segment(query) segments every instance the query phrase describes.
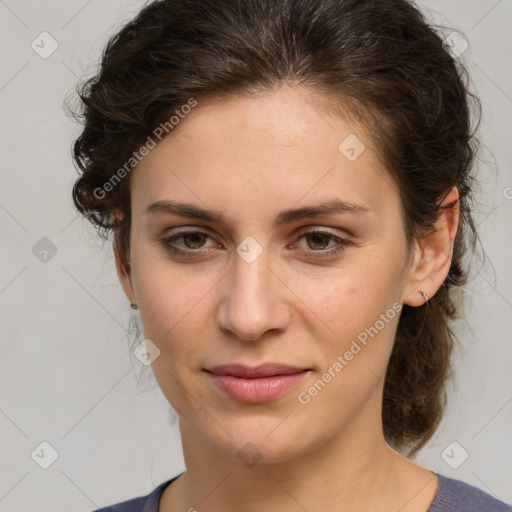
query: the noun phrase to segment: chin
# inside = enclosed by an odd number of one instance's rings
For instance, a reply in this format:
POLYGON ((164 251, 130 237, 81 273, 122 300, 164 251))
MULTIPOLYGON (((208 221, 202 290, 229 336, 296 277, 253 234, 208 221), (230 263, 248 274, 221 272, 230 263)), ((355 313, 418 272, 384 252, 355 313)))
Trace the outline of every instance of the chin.
POLYGON ((208 432, 209 443, 217 450, 233 460, 237 460, 247 467, 264 464, 276 464, 290 461, 307 452, 311 449, 311 440, 307 440, 301 433, 297 423, 284 426, 278 426, 282 419, 276 421, 276 418, 268 418, 258 421, 252 417, 240 422, 232 422, 225 426, 228 433, 221 428, 217 432, 219 437, 211 438, 212 431, 208 432), (289 430, 291 425, 294 430, 289 430))

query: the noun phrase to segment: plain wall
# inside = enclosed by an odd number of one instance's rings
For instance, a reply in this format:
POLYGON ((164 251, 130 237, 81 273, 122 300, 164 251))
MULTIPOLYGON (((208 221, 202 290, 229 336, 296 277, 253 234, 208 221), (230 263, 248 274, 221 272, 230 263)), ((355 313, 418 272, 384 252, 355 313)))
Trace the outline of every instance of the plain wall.
MULTIPOLYGON (((63 100, 81 76, 93 74, 105 42, 143 5, 141 1, 56 1, 6 0, 0 3, 0 37, 2 45, 0 76, 1 183, 0 190, 0 309, 2 333, 0 368, 0 512, 69 511, 83 512, 149 492, 158 484, 184 470, 176 418, 149 372, 129 351, 131 310, 116 277, 111 245, 100 243, 92 227, 76 215, 71 202, 71 189, 77 174, 71 159, 71 142, 79 128, 64 115, 63 100), (46 30, 58 44, 56 52, 44 59, 30 45, 35 40, 42 52, 51 49, 49 36, 38 36, 46 30), (33 460, 51 458, 52 449, 41 442, 48 442, 59 457, 45 470, 33 460)), ((436 434, 415 461, 449 477, 461 479, 512 504, 512 339, 512 274, 510 266, 512 222, 512 143, 511 0, 431 0, 420 3, 431 11, 434 21, 462 31, 470 44, 463 55, 484 108, 480 136, 483 148, 476 218, 488 261, 474 266, 466 318, 456 326, 462 342, 455 354, 456 379, 449 389, 449 408, 436 434), (454 442, 457 457, 461 446, 470 456, 454 470, 441 455, 454 442)))

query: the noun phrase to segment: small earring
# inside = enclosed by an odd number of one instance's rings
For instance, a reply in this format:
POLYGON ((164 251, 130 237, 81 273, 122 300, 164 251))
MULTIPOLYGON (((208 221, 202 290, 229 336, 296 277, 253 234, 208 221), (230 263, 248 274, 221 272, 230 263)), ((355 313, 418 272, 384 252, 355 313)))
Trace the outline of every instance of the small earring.
POLYGON ((133 303, 130 304, 130 305, 132 309, 139 309, 137 304, 133 303))
POLYGON ((420 290, 420 292, 422 296, 425 301, 425 303, 428 303, 428 297, 426 293, 424 292, 426 291, 420 290))

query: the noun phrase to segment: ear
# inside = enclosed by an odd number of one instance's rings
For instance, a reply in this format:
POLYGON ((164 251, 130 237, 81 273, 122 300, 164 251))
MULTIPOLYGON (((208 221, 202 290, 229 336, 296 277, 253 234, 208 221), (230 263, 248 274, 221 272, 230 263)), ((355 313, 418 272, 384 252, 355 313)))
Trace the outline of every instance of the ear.
POLYGON ((126 296, 131 303, 136 302, 133 287, 131 281, 131 270, 129 264, 125 263, 122 258, 119 250, 117 234, 115 236, 113 247, 115 260, 116 270, 118 278, 126 296))
POLYGON ((116 243, 114 243, 114 252, 116 268, 117 274, 121 285, 123 289, 126 296, 131 303, 136 302, 132 284, 130 278, 130 268, 126 269, 125 264, 124 264, 120 255, 118 247, 116 243))
POLYGON ((459 221, 459 194, 456 187, 452 187, 447 194, 441 204, 439 217, 434 225, 434 229, 415 242, 413 262, 410 267, 407 282, 402 299, 405 304, 415 307, 422 306, 426 302, 420 291, 426 292, 428 298, 432 297, 442 285, 448 274, 451 264, 455 239, 459 221))

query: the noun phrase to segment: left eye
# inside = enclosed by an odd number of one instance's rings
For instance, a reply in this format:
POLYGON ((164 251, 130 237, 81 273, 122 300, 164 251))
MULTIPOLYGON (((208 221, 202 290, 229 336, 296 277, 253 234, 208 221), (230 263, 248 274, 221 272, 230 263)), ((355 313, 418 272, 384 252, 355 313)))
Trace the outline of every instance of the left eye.
MULTIPOLYGON (((180 232, 182 233, 161 239, 162 246, 170 253, 176 255, 191 256, 206 252, 203 248, 207 240, 212 238, 209 234, 201 231, 180 232), (184 246, 178 246, 175 241, 182 239, 184 246)), ((305 239, 308 247, 305 252, 314 253, 313 257, 318 257, 337 254, 345 249, 346 246, 350 245, 350 242, 326 231, 311 231, 301 234, 298 240, 305 239), (333 250, 323 250, 332 242, 337 242, 337 247, 335 243, 333 250)), ((221 246, 217 243, 217 247, 221 246)))
POLYGON ((300 238, 306 239, 308 247, 312 248, 309 242, 311 240, 316 249, 325 249, 329 243, 337 238, 333 235, 329 233, 313 231, 302 235, 300 238))
POLYGON ((301 234, 298 240, 305 239, 309 248, 314 247, 314 249, 306 250, 308 257, 315 258, 332 257, 337 255, 344 251, 347 246, 351 245, 351 242, 327 231, 310 231, 301 234), (338 242, 328 250, 323 250, 328 246, 330 242, 338 242))

